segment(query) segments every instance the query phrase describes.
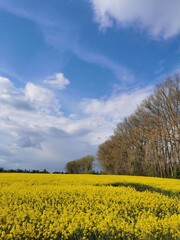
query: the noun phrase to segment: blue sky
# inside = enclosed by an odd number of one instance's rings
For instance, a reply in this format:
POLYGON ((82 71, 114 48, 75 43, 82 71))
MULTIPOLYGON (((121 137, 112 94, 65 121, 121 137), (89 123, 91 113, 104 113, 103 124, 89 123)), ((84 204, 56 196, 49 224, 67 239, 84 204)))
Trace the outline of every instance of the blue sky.
POLYGON ((179 70, 180 62, 180 19, 178 9, 180 9, 180 1, 154 0, 146 2, 139 0, 133 2, 129 0, 60 0, 28 1, 18 0, 5 1, 1 0, 0 5, 0 136, 0 166, 6 168, 47 169, 51 171, 63 171, 67 161, 79 158, 85 155, 96 153, 98 145, 110 137, 117 123, 132 113, 141 102, 153 91, 154 87, 174 72, 179 70))

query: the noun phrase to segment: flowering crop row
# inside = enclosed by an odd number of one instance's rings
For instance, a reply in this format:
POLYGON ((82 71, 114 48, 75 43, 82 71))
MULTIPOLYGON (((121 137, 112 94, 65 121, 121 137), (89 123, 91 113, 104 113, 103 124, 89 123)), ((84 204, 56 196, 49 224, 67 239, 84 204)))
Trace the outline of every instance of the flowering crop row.
POLYGON ((26 239, 91 239, 128 239, 171 239, 176 240, 180 239, 180 201, 179 197, 180 187, 180 182, 176 180, 137 177, 115 176, 74 175, 42 175, 20 174, 0 174, 0 239, 4 240, 13 239, 17 240, 26 239), (138 191, 133 187, 131 187, 132 183, 141 184, 152 187, 155 190, 162 190, 162 193, 146 191, 138 191), (127 186, 118 185, 118 187, 108 186, 116 183, 126 183, 127 186), (171 197, 164 195, 163 190, 174 193, 171 197))

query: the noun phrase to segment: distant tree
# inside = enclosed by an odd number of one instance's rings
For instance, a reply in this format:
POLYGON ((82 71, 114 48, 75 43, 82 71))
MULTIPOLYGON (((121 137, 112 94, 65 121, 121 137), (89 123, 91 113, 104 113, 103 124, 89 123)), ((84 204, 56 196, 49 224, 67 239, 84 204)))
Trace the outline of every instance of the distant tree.
POLYGON ((80 173, 78 171, 78 167, 76 161, 77 160, 72 160, 74 161, 69 161, 66 165, 66 169, 67 173, 73 174, 80 173))
POLYGON ((50 173, 45 169, 44 168, 42 172, 41 170, 41 173, 50 173))
POLYGON ((91 155, 88 155, 84 157, 76 160, 70 161, 66 164, 66 169, 67 173, 73 174, 88 173, 92 171, 93 169, 93 164, 95 160, 95 157, 91 155))

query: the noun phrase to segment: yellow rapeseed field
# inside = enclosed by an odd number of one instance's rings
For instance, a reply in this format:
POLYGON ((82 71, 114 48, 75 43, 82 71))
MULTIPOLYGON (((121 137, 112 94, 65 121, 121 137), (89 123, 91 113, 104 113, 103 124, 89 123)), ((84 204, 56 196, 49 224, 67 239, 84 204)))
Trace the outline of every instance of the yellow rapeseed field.
POLYGON ((152 178, 148 177, 88 175, 20 174, 14 174, 2 173, 0 176, 0 239, 5 240, 12 239, 16 240, 31 239, 88 239, 122 239, 126 240, 137 239, 147 240, 151 239, 174 240, 180 239, 180 180, 152 178))

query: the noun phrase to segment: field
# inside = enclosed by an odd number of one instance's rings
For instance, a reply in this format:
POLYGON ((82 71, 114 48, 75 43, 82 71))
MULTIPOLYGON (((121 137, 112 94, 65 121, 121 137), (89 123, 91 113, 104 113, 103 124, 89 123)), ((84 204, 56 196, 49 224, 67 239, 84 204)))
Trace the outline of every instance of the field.
POLYGON ((5 240, 12 239, 16 240, 31 239, 92 239, 127 239, 160 239, 167 240, 171 239, 175 240, 180 239, 180 180, 151 178, 145 177, 117 176, 95 175, 74 175, 32 174, 14 174, 2 173, 0 176, 0 239, 5 240))

